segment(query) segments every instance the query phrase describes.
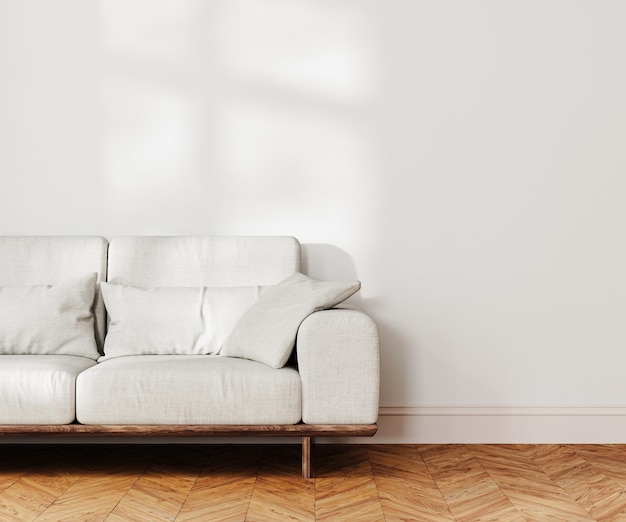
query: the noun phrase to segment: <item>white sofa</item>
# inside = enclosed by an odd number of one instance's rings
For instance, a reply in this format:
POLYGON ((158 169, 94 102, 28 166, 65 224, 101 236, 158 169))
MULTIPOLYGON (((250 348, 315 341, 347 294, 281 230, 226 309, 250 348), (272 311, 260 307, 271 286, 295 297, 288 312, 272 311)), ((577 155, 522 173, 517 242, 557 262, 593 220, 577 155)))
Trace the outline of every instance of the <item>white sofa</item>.
POLYGON ((163 436, 270 435, 303 437, 303 476, 309 477, 311 436, 372 436, 376 430, 379 390, 379 354, 377 326, 363 311, 332 306, 359 287, 345 286, 324 303, 312 302, 302 308, 302 294, 286 294, 299 299, 295 306, 285 300, 285 280, 299 283, 287 288, 317 288, 318 283, 300 276, 300 244, 292 237, 118 237, 109 241, 100 237, 0 237, 0 437, 71 436, 163 436), (278 355, 274 353, 277 333, 284 347, 278 355), (268 316, 264 303, 275 306, 268 316), (259 324, 259 318, 269 317, 268 324, 259 324))

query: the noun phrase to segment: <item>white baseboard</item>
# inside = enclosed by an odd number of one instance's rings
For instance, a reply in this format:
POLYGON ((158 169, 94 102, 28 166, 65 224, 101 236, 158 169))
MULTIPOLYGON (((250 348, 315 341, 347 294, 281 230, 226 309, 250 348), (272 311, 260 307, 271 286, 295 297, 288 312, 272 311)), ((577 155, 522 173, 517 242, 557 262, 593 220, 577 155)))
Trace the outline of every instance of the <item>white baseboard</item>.
POLYGON ((626 406, 583 405, 523 406, 481 405, 424 405, 420 406, 381 406, 377 433, 373 438, 341 440, 346 442, 419 444, 426 443, 626 443, 626 406))

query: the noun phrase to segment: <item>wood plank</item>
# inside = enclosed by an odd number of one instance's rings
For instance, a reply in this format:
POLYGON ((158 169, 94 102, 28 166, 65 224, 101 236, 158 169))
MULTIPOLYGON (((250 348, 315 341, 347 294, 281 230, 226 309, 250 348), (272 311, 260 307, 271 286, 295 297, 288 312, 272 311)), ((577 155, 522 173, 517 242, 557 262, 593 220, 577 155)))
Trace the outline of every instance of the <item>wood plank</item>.
POLYGON ((572 447, 575 453, 584 459, 624 488, 626 488, 626 450, 622 447, 614 445, 602 444, 596 445, 576 445, 572 447))
POLYGON ((62 494, 37 518, 37 522, 99 522, 103 522, 141 475, 153 457, 145 448, 118 448, 102 447, 100 453, 100 457, 94 457, 94 466, 62 494), (111 449, 115 449, 116 453, 112 459, 111 449))
POLYGON ((175 522, 202 522, 214 520, 224 522, 241 522, 245 520, 259 468, 263 448, 259 446, 208 446, 206 464, 200 473, 175 522))
POLYGON ((170 436, 177 437, 202 437, 229 436, 272 437, 279 436, 312 437, 316 436, 335 437, 371 437, 377 432, 377 425, 310 425, 301 423, 293 425, 87 425, 79 424, 57 425, 0 425, 0 437, 19 437, 23 436, 36 437, 90 436, 158 437, 170 436))
POLYGON ((572 498, 529 458, 515 446, 501 445, 468 445, 469 450, 521 514, 528 520, 586 522, 593 520, 588 513, 577 504, 572 498))
POLYGON ((383 521, 384 517, 377 489, 369 459, 367 449, 362 446, 337 445, 339 446, 320 445, 316 447, 315 510, 316 520, 383 521))
POLYGON ((367 450, 384 515, 387 522, 398 521, 450 522, 454 519, 440 491, 432 477, 421 456, 416 445, 368 445, 367 450))
POLYGON ((204 463, 200 449, 196 447, 170 446, 167 452, 160 452, 127 492, 107 518, 107 522, 174 522, 193 486, 204 463))
POLYGON ((35 519, 44 511, 78 479, 88 468, 78 459, 73 459, 65 447, 43 448, 46 452, 40 454, 42 464, 33 466, 34 469, 29 470, 10 486, 0 493, 0 519, 4 522, 27 522, 35 519))
POLYGON ((490 521, 507 522, 526 522, 508 498, 464 445, 439 445, 437 446, 426 446, 420 449, 422 457, 443 495, 455 519, 461 522, 490 521))
POLYGON ((622 519, 626 521, 626 490, 620 485, 577 454, 574 448, 563 445, 549 445, 545 446, 527 445, 524 452, 535 462, 583 508, 597 521, 622 519))
POLYGON ((32 466, 42 461, 42 457, 47 448, 40 446, 34 446, 26 448, 20 448, 20 446, 8 445, 2 445, 0 448, 0 493, 11 486, 23 476, 29 472, 32 466))
POLYGON ((279 521, 287 520, 301 522, 315 521, 315 483, 310 480, 303 480, 300 468, 301 460, 300 448, 296 445, 288 446, 268 446, 264 449, 263 456, 245 520, 252 522, 261 522, 274 520, 279 521))

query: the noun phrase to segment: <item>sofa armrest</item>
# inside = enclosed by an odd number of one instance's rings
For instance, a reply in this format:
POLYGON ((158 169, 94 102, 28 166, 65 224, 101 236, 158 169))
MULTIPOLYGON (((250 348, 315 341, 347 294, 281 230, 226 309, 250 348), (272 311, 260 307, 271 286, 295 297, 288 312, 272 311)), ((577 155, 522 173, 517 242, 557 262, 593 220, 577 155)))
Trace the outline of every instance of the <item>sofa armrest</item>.
POLYGON ((371 318, 360 310, 348 309, 330 309, 311 314, 301 323, 297 338, 297 360, 302 383, 302 421, 308 424, 373 424, 377 421, 379 404, 380 368, 379 339, 377 326, 371 318))

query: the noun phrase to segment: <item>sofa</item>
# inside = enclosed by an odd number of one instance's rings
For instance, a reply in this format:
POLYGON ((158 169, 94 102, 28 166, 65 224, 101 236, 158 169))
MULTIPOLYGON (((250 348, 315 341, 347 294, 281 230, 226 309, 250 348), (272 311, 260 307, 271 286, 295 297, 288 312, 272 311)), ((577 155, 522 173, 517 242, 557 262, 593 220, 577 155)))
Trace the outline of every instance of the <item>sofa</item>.
POLYGON ((98 237, 10 237, 0 237, 0 438, 133 437, 285 436, 302 438, 302 476, 311 477, 311 440, 319 436, 372 436, 376 431, 379 395, 379 350, 377 326, 367 314, 342 301, 360 289, 357 281, 339 282, 317 281, 300 272, 300 243, 293 237, 196 236, 161 237, 146 236, 106 238, 98 237))

